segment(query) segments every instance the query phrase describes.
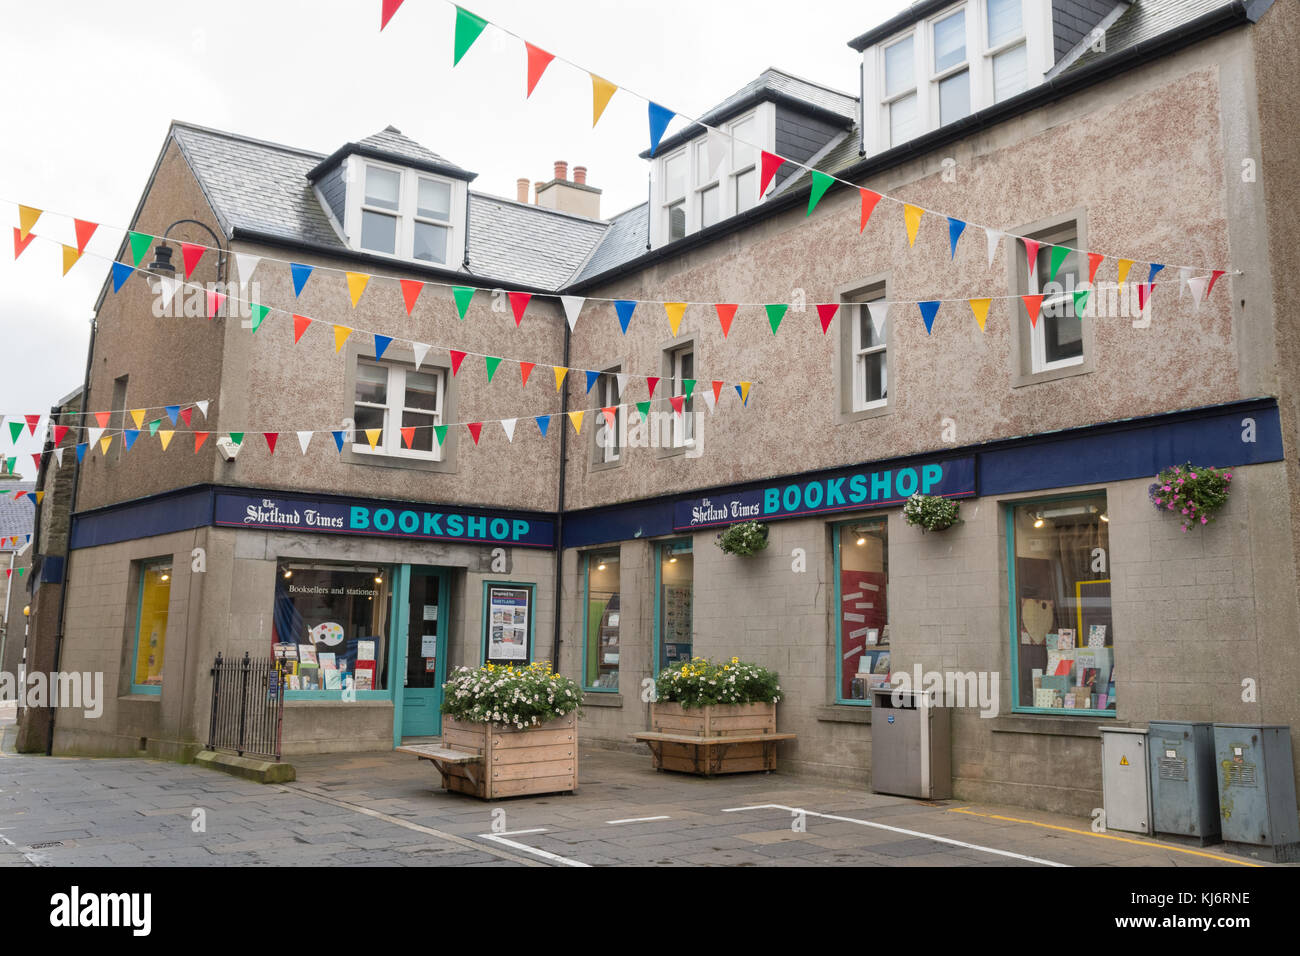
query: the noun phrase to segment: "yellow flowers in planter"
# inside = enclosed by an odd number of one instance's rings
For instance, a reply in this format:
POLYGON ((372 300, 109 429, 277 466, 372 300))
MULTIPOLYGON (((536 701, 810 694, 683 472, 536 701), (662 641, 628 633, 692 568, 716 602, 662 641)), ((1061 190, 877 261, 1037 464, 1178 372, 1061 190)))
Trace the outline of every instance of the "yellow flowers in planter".
POLYGON ((662 671, 656 681, 656 699, 661 702, 679 703, 683 707, 701 707, 713 704, 774 703, 780 700, 780 687, 775 673, 756 664, 741 661, 733 656, 729 663, 720 664, 698 656, 662 671))

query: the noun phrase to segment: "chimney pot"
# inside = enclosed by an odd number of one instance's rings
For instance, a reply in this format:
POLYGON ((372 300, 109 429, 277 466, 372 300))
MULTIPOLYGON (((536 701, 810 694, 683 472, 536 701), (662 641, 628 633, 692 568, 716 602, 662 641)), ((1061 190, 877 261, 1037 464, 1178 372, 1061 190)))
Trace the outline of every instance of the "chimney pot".
POLYGON ((538 202, 538 197, 542 189, 545 185, 545 183, 541 181, 536 181, 534 184, 534 203, 538 202))
POLYGON ((529 178, 519 178, 517 181, 517 201, 521 203, 528 203, 528 198, 530 182, 529 178))
POLYGON ((561 181, 565 181, 567 178, 567 161, 556 161, 554 164, 554 179, 561 181))
POLYGON ((573 182, 579 184, 586 185, 587 169, 585 166, 575 166, 573 170, 573 182))

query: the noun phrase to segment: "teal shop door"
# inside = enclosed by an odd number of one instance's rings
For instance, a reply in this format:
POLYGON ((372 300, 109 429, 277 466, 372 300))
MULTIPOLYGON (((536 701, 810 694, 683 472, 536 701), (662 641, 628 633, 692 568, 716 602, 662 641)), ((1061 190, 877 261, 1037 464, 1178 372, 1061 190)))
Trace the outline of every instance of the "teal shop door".
POLYGON ((409 588, 405 611, 406 619, 406 648, 402 690, 401 733, 402 737, 433 736, 441 733, 442 684, 444 680, 448 610, 447 604, 448 588, 446 572, 440 569, 412 566, 409 573, 409 588))

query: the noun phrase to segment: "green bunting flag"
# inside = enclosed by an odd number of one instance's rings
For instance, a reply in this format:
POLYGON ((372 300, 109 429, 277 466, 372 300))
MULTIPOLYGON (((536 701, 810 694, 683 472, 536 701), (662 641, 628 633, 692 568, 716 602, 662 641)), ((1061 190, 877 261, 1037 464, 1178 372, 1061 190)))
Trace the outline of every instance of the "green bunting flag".
POLYGON ((636 402, 635 404, 642 421, 648 423, 649 419, 649 414, 652 401, 636 402))
POLYGON ((129 242, 133 259, 133 264, 137 269, 152 245, 153 237, 149 235, 133 232, 129 232, 129 242))
POLYGON ((765 307, 771 328, 774 335, 776 334, 779 326, 788 308, 787 304, 767 304, 765 307))
POLYGON ((490 383, 498 367, 502 361, 501 357, 486 356, 485 360, 488 382, 490 383))
POLYGON ((17 459, 15 455, 6 460, 6 471, 13 474, 17 459))
POLYGON ((16 444, 17 441, 23 429, 24 425, 23 421, 14 421, 9 423, 9 427, 11 434, 11 442, 16 444))
POLYGON ((161 424, 161 419, 155 420, 149 423, 149 433, 151 437, 155 436, 161 424))
POLYGON ((1091 290, 1086 289, 1073 292, 1074 302, 1075 317, 1081 320, 1083 319, 1088 297, 1091 290))
POLYGON ((811 173, 812 179, 812 186, 807 213, 809 217, 818 203, 826 192, 835 181, 834 177, 814 169, 811 173))
POLYGON ((454 55, 453 66, 457 65, 485 28, 487 21, 462 8, 457 5, 454 41, 454 55))
POLYGON ((229 435, 231 441, 237 445, 241 445, 244 437, 244 432, 230 432, 229 435))
POLYGON ((690 397, 693 393, 696 382, 694 379, 683 379, 683 395, 690 397))
POLYGON ((473 288, 465 287, 453 287, 453 293, 460 320, 464 320, 469 305, 475 291, 473 288))
POLYGON ((1068 247, 1060 246, 1054 246, 1051 251, 1050 256, 1050 273, 1049 277, 1050 281, 1055 281, 1058 270, 1066 258, 1072 250, 1068 247))
POLYGON ((251 328, 254 333, 256 332, 270 311, 270 307, 254 303, 250 303, 250 310, 252 315, 251 322, 251 328))
POLYGON ((445 440, 449 426, 443 425, 435 425, 434 430, 439 446, 441 447, 445 440))

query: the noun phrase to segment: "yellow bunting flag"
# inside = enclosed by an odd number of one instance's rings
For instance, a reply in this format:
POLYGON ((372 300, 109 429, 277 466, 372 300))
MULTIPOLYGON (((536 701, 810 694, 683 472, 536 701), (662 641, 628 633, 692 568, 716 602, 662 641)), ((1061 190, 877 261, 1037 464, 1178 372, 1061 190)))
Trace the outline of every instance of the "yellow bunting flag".
POLYGON ((923 208, 910 204, 904 204, 905 219, 909 242, 909 246, 913 246, 917 235, 923 212, 923 208))
POLYGON ((62 246, 63 250, 63 271, 62 273, 65 277, 73 266, 74 266, 81 256, 81 252, 73 246, 65 245, 62 246))
POLYGON ((336 353, 339 352, 353 330, 351 328, 338 325, 334 325, 334 336, 336 348, 336 353))
POLYGON ((165 452, 175 432, 171 430, 162 430, 158 433, 161 440, 162 447, 165 452))
POLYGON ((664 304, 665 309, 673 336, 677 336, 684 312, 686 308, 687 304, 683 302, 669 302, 664 304))
POLYGON ((31 230, 42 214, 43 210, 36 208, 27 206, 19 205, 20 231, 20 239, 26 240, 31 230))
POLYGON ((740 391, 741 400, 743 404, 748 402, 747 401, 748 394, 752 383, 743 381, 737 384, 740 391))
POLYGON ((986 322, 987 315, 991 302, 991 298, 971 298, 969 303, 975 318, 981 330, 984 331, 986 322))
POLYGON ((1135 260, 1127 259, 1118 259, 1118 285, 1123 286, 1128 273, 1135 260))
POLYGON ((130 413, 136 425, 136 428, 139 429, 143 427, 143 421, 146 411, 145 409, 134 409, 130 413))
POLYGON ((100 439, 101 451, 102 455, 106 455, 108 447, 110 446, 112 440, 112 436, 105 436, 100 439))
POLYGON ((371 449, 374 450, 381 435, 382 429, 376 428, 371 429, 365 429, 365 433, 371 449))
POLYGON ((355 308, 368 283, 370 276, 367 274, 352 272, 347 272, 346 276, 351 299, 352 307, 355 308))
POLYGON ((593 85, 593 128, 597 124, 610 100, 618 87, 614 84, 594 74, 590 74, 593 85))
POLYGON ((567 414, 574 428, 576 433, 580 434, 583 419, 585 412, 580 410, 569 412, 567 414))
MULTIPOLYGON (((36 500, 36 504, 40 505, 43 499, 45 492, 43 491, 35 491, 36 500)), ((15 539, 15 545, 16 543, 16 537, 15 539)))
POLYGON ((557 366, 553 368, 556 384, 557 393, 561 388, 568 370, 568 367, 559 367, 557 366))

